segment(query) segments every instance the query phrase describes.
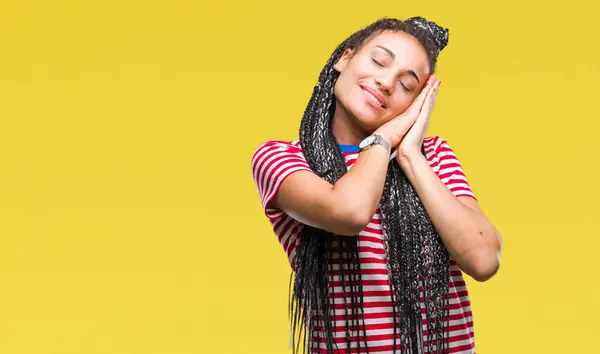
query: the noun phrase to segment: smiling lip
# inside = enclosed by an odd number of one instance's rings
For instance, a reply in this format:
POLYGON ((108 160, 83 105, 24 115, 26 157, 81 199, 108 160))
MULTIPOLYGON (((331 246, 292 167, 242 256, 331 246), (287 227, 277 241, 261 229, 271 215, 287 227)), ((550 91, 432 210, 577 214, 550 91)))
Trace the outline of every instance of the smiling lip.
POLYGON ((380 110, 382 110, 386 108, 385 101, 385 99, 376 91, 368 87, 361 87, 363 90, 368 92, 379 100, 382 104, 382 106, 380 106, 371 101, 373 100, 365 94, 366 97, 370 104, 374 107, 380 110))

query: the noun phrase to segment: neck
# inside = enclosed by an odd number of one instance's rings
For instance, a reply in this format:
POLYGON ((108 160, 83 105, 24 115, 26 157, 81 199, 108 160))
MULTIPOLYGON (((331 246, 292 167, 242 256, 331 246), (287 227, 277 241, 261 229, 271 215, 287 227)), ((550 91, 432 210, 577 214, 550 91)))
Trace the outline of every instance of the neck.
POLYGON ((358 145, 369 134, 360 128, 356 123, 356 119, 351 119, 350 115, 336 98, 336 106, 332 124, 333 133, 336 139, 339 144, 358 145))

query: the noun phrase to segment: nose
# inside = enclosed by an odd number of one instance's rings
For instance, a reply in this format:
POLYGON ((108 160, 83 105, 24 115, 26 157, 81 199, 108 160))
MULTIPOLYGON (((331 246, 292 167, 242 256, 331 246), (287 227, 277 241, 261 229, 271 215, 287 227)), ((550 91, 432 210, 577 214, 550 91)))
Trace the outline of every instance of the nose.
POLYGON ((392 94, 394 87, 394 83, 395 79, 394 79, 393 75, 381 75, 377 77, 376 77, 375 81, 378 88, 388 94, 392 94))

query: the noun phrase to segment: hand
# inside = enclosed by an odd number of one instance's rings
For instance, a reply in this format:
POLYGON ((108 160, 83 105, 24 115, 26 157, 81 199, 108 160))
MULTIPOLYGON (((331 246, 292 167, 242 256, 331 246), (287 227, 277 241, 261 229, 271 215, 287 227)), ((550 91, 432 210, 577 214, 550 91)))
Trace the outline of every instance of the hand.
POLYGON ((374 133, 382 136, 389 144, 392 150, 397 147, 403 139, 404 136, 415 123, 417 120, 424 104, 433 86, 436 82, 434 73, 432 74, 423 88, 420 93, 406 110, 377 129, 374 133))
POLYGON ((417 154, 421 154, 421 148, 429 125, 431 113, 432 113, 438 89, 442 81, 435 80, 435 82, 427 93, 424 102, 416 120, 412 126, 403 138, 397 148, 396 161, 400 164, 401 160, 411 155, 417 154))

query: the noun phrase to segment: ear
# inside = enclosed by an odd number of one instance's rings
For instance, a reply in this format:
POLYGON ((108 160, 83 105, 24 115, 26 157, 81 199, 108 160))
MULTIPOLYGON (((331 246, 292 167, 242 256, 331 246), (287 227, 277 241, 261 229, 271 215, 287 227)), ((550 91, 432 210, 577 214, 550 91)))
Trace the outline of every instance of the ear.
POLYGON ((349 48, 350 49, 346 49, 340 58, 336 63, 334 66, 335 70, 341 73, 346 67, 348 63, 352 58, 354 53, 353 54, 353 50, 349 48))

